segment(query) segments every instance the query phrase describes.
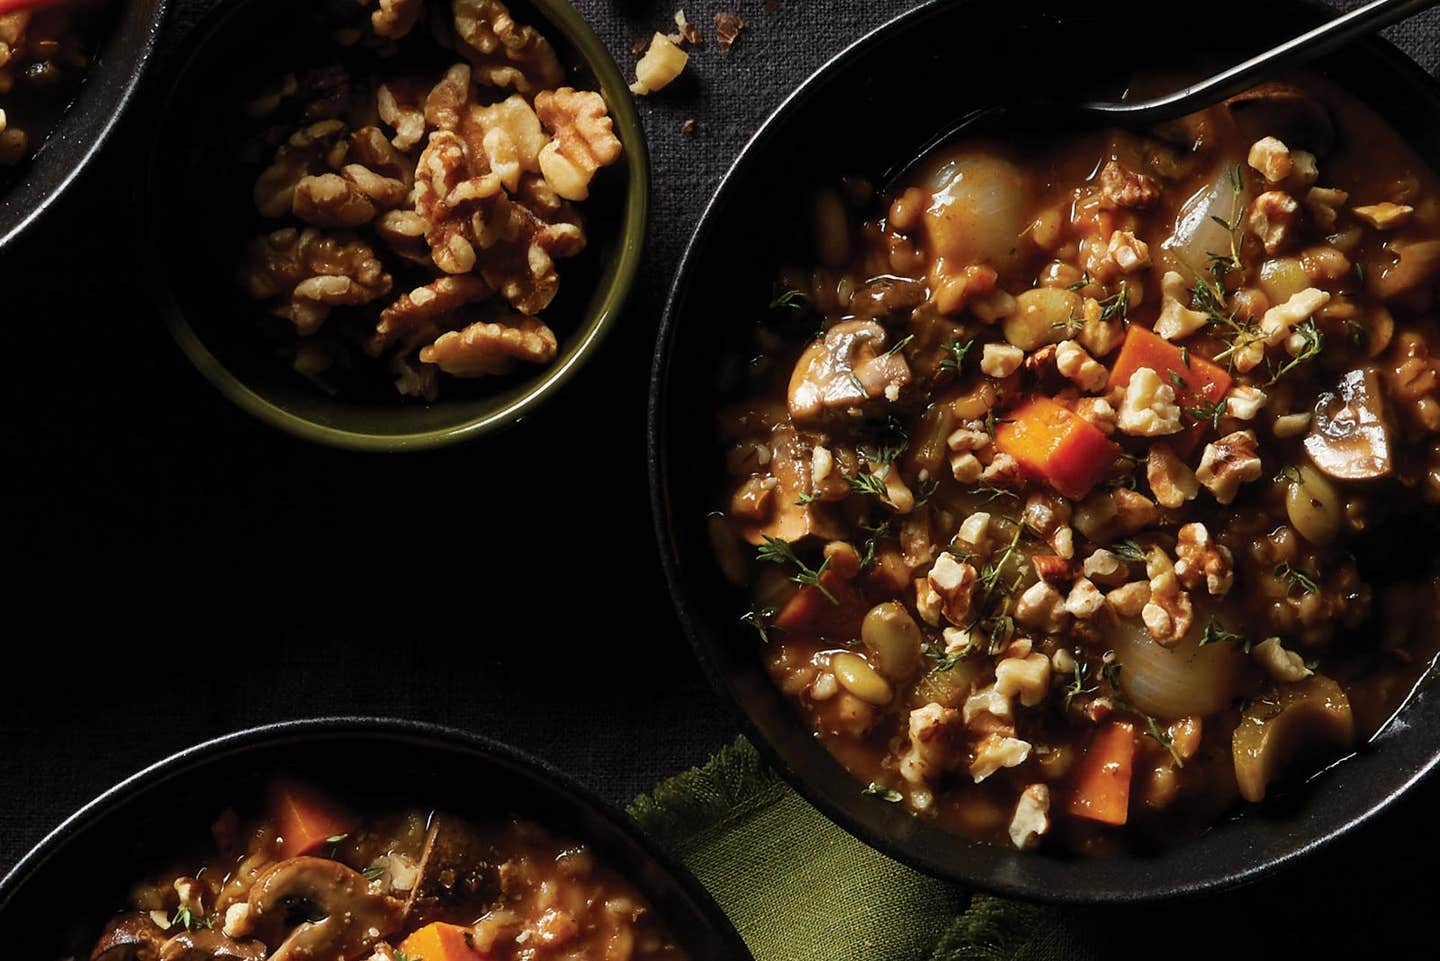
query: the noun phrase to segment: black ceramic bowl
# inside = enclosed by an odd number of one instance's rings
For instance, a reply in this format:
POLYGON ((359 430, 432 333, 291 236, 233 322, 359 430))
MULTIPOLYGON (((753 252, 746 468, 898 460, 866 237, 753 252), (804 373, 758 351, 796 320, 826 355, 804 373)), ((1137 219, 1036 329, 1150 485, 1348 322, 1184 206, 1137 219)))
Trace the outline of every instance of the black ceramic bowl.
MULTIPOLYGON (((507 4, 517 22, 535 26, 550 41, 566 71, 565 84, 602 93, 625 151, 618 162, 598 172, 582 208, 588 244, 582 254, 559 262, 560 293, 541 315, 559 337, 558 355, 549 365, 521 365, 505 377, 446 378, 439 401, 423 404, 399 398, 386 371, 367 369, 332 396, 293 371, 259 333, 264 308, 245 297, 237 282, 248 239, 294 223, 258 219, 251 198, 256 175, 270 157, 246 156, 255 131, 244 123, 241 106, 283 73, 345 62, 360 77, 444 68, 461 58, 436 49, 417 51, 429 28, 420 24, 401 48, 399 62, 341 50, 295 0, 229 0, 216 6, 188 38, 186 56, 167 83, 151 159, 142 249, 151 294, 178 345, 199 371, 233 402, 265 423, 305 440, 348 449, 393 452, 426 449, 465 441, 517 423, 565 386, 582 365, 595 356, 605 335, 616 325, 638 271, 648 222, 649 162, 643 131, 622 73, 603 44, 569 0, 512 0, 507 4)), ((397 275, 395 295, 411 288, 397 275)))
POLYGON ((0 928, 21 939, 12 945, 22 956, 40 958, 87 957, 96 932, 124 901, 126 891, 145 871, 160 867, 185 839, 205 837, 217 813, 238 800, 253 799, 265 780, 277 771, 297 772, 364 805, 401 807, 432 804, 459 815, 479 818, 513 814, 533 819, 559 834, 592 844, 604 861, 644 892, 694 961, 741 961, 752 958, 736 932, 699 883, 643 836, 634 824, 585 788, 554 769, 511 748, 471 734, 415 722, 354 718, 330 718, 282 723, 237 733, 189 748, 132 776, 85 806, 39 843, 0 883, 0 928), (64 927, 34 923, 38 919, 63 919, 64 927))
MULTIPOLYGON (((739 707, 750 733, 775 767, 821 810, 860 839, 922 870, 996 892, 1049 901, 1104 902, 1171 897, 1237 885, 1289 863, 1378 813, 1440 762, 1440 695, 1432 676, 1383 735, 1353 758, 1288 794, 1288 802, 1250 811, 1153 857, 1073 861, 977 844, 861 794, 858 783, 832 757, 772 685, 762 667, 754 633, 737 621, 749 602, 726 584, 709 550, 705 517, 719 502, 724 453, 714 430, 722 357, 739 352, 755 315, 769 300, 776 269, 802 241, 788 225, 805 221, 798 208, 808 186, 858 172, 878 181, 945 122, 1027 88, 1064 92, 1074 86, 1078 72, 1143 66, 1146 52, 1174 63, 1179 39, 1157 42, 1159 26, 1144 3, 1107 4, 1102 12, 1061 14, 1026 0, 932 1, 865 37, 826 65, 779 108, 743 151, 702 218, 671 292, 655 358, 650 413, 650 465, 661 554, 682 621, 715 685, 739 707)), ((1344 51, 1318 67, 1382 113, 1438 168, 1440 158, 1440 85, 1388 44, 1374 41, 1344 51)), ((1178 54, 1246 55, 1333 12, 1299 0, 1262 4, 1220 0, 1206 6, 1204 38, 1184 40, 1178 54), (1237 36, 1249 49, 1233 49, 1237 36)))
POLYGON ((131 104, 154 51, 169 0, 121 0, 115 22, 88 71, 74 103, 25 165, 15 181, 0 192, 0 251, 44 213, 90 163, 131 104))

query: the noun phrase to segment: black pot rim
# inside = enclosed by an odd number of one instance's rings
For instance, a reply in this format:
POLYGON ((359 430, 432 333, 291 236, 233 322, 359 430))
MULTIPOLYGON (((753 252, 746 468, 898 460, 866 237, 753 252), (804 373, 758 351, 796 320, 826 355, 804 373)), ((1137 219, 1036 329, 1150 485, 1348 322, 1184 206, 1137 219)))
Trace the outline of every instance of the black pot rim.
MULTIPOLYGON (((887 856, 934 877, 965 883, 989 892, 1046 904, 1103 904, 1169 900, 1219 892, 1255 882, 1290 865, 1371 821, 1440 768, 1440 746, 1395 789, 1358 815, 1278 855, 1271 855, 1225 873, 1212 873, 1198 880, 1180 879, 1163 886, 1142 890, 1096 892, 1065 887, 1050 888, 970 871, 933 856, 918 845, 904 843, 851 817, 837 800, 800 774, 745 707, 701 634, 691 613, 687 584, 681 574, 668 503, 664 401, 669 375, 669 362, 678 321, 677 312, 695 262, 710 239, 717 209, 733 183, 742 177, 752 155, 773 137, 792 112, 819 94, 831 73, 844 69, 888 34, 938 15, 968 0, 929 0, 867 32, 825 62, 775 108, 745 144, 716 187, 686 245, 664 305, 652 366, 647 418, 647 456, 653 521, 662 565, 678 619, 713 689, 727 701, 743 730, 768 762, 797 792, 843 830, 887 856)), ((1388 41, 1375 35, 1356 44, 1382 56, 1414 85, 1440 94, 1440 82, 1388 41)), ((1295 0, 1318 16, 1334 15, 1335 10, 1315 0, 1295 0)))
POLYGON ((144 792, 161 788, 164 783, 197 767, 222 761, 225 757, 253 748, 334 736, 416 742, 452 750, 536 776, 599 816, 614 832, 632 842, 675 885, 736 959, 752 957, 733 925, 701 883, 617 807, 548 762, 486 736, 438 724, 400 718, 340 715, 282 721, 239 730, 184 748, 132 774, 82 806, 43 837, 0 880, 0 915, 14 896, 48 860, 103 817, 116 805, 144 792))
MULTIPOLYGON (((134 102, 150 67, 167 21, 170 8, 170 0, 154 0, 155 10, 141 47, 121 87, 120 95, 95 131, 93 137, 50 191, 12 225, 0 233, 0 252, 15 243, 54 206, 85 172, 104 147, 134 102)), ((67 134, 74 108, 72 104, 46 139, 67 134)), ((82 85, 81 97, 85 92, 82 85)))

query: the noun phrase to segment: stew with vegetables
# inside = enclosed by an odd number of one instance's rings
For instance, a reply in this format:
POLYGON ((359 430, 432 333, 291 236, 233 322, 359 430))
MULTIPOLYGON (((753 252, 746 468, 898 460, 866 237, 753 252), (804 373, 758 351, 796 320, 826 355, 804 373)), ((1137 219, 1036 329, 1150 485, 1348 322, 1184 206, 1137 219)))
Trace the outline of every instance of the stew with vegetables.
POLYGON ((532 822, 514 819, 478 825, 442 812, 422 810, 361 815, 305 783, 272 783, 263 814, 250 821, 227 809, 213 826, 213 848, 133 886, 126 909, 111 920, 95 944, 89 961, 593 961, 680 961, 685 957, 642 894, 602 864, 590 848, 558 838, 532 822))
POLYGON ((67 3, 0 3, 0 184, 4 184, 9 172, 28 158, 54 127, 73 98, 91 60, 96 39, 109 19, 108 0, 73 0, 67 3))
POLYGON ((722 570, 754 599, 743 619, 759 633, 769 674, 867 794, 985 842, 1097 854, 1139 849, 1185 836, 1355 750, 1383 726, 1433 661, 1439 584, 1430 568, 1432 507, 1440 496, 1440 211, 1440 181, 1377 114, 1318 78, 1268 84, 1153 131, 1030 132, 943 145, 890 190, 851 178, 813 197, 813 260, 782 271, 772 304, 758 306, 752 353, 719 421, 730 479, 710 527, 722 570))

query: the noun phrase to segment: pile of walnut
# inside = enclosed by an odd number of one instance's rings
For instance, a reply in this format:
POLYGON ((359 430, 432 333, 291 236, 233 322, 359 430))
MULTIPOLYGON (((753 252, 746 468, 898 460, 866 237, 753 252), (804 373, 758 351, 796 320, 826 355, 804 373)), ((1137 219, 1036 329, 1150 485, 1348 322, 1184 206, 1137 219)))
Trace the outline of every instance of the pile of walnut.
MULTIPOLYGON (((499 0, 454 0, 431 12, 436 41, 463 57, 434 83, 408 76, 379 83, 356 81, 339 69, 285 77, 279 88, 251 104, 253 117, 297 116, 301 125, 282 134, 270 164, 255 182, 254 201, 261 216, 290 223, 252 241, 244 282, 249 293, 294 327, 297 371, 318 376, 345 355, 349 341, 371 357, 387 359, 401 394, 434 400, 439 372, 464 378, 506 374, 520 361, 543 365, 556 357, 557 336, 539 316, 560 288, 556 260, 578 254, 587 242, 577 203, 587 198, 595 172, 619 159, 622 149, 600 94, 561 86, 565 73, 548 41, 534 27, 518 25, 499 0), (387 262, 417 281, 396 296, 397 281, 387 262)), ((425 12, 424 0, 371 0, 365 40, 393 43, 415 31, 425 12)), ((359 29, 339 37, 345 43, 361 37, 359 29)))

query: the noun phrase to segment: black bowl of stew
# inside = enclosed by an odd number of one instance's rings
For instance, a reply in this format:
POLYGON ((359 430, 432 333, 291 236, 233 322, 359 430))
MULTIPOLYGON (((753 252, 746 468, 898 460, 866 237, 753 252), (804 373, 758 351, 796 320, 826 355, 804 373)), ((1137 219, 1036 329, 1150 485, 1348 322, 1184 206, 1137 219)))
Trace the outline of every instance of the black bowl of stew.
POLYGON ((741 959, 751 957, 731 925, 700 885, 603 800, 540 761, 475 735, 416 722, 336 717, 283 723, 240 732, 189 748, 134 775, 88 804, 51 833, 0 882, 0 916, 44 956, 149 956, 152 950, 235 958, 306 950, 306 938, 337 939, 321 929, 327 917, 364 917, 364 925, 340 925, 338 952, 355 957, 391 953, 420 931, 408 953, 468 957, 476 950, 514 951, 517 932, 552 939, 552 950, 602 950, 615 938, 624 938, 641 958, 741 959), (573 873, 566 862, 591 879, 568 898, 575 918, 562 918, 573 873), (264 886, 271 912, 248 910, 264 886), (51 917, 53 926, 21 923, 51 917))
POLYGON ((22 30, 14 19, 28 14, 0 14, 17 36, 58 44, 60 52, 27 51, 23 42, 11 66, 21 73, 0 100, 10 130, 24 130, 26 145, 17 162, 12 156, 0 168, 0 250, 43 214, 92 161, 133 102, 154 53, 168 5, 167 0, 119 0, 96 2, 75 3, 73 14, 65 7, 41 6, 22 30), (61 16, 71 18, 64 24, 52 23, 61 16))
MULTIPOLYGON (((747 592, 730 586, 712 548, 710 522, 726 504, 726 440, 720 436, 716 413, 731 401, 738 371, 757 355, 750 335, 778 301, 774 280, 804 242, 809 188, 861 174, 877 186, 910 160, 935 130, 970 110, 1031 93, 1056 98, 1071 89, 1077 45, 1096 44, 1121 63, 1111 68, 1090 60, 1102 93, 1116 95, 1127 72, 1163 69, 1142 9, 1107 11, 1103 18, 988 3, 931 3, 898 19, 840 54, 785 103, 747 146, 702 219, 674 286, 657 350, 651 401, 651 469, 661 551, 682 621, 716 686, 733 700, 771 763, 816 805, 857 837, 920 869, 998 892, 1042 900, 1098 902, 1171 897, 1242 884, 1290 862, 1372 817, 1440 763, 1433 660, 1414 663, 1396 693, 1397 714, 1372 720, 1344 752, 1352 755, 1309 780, 1272 784, 1264 802, 1178 831, 1173 839, 1109 848, 1106 857, 1083 857, 1067 851, 1026 852, 975 841, 906 810, 894 777, 869 786, 831 752, 772 680, 765 662, 776 641, 760 641, 741 617, 757 610, 747 592), (835 125, 838 114, 857 118, 854 124, 835 125), (744 248, 744 260, 723 255, 744 248)), ((1316 66, 1317 72, 1376 111, 1433 170, 1440 155, 1433 120, 1440 112, 1440 86, 1386 43, 1362 44, 1316 66)), ((1258 10, 1228 4, 1214 10, 1216 23, 1244 23, 1241 46, 1220 35, 1215 56, 1243 54, 1325 16, 1324 7, 1290 3, 1258 10)), ((1393 521, 1364 546, 1365 563, 1400 570, 1426 564, 1434 555, 1423 512, 1393 521)), ((1148 737, 1141 714, 1135 715, 1137 741, 1152 750, 1175 739, 1163 726, 1148 737)), ((1073 683, 1082 698, 1099 685, 1104 666, 1098 661, 1073 683)), ((784 573, 816 572, 822 558, 817 551, 784 573)), ((1263 628, 1238 618, 1228 623, 1240 633, 1263 628)), ((872 350, 878 366, 891 342, 872 350)))

